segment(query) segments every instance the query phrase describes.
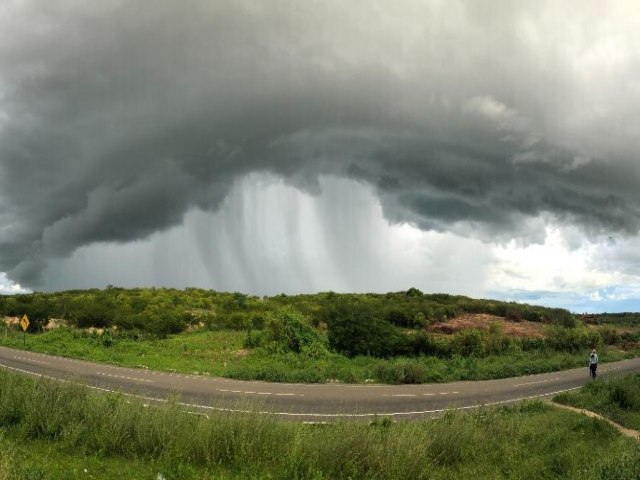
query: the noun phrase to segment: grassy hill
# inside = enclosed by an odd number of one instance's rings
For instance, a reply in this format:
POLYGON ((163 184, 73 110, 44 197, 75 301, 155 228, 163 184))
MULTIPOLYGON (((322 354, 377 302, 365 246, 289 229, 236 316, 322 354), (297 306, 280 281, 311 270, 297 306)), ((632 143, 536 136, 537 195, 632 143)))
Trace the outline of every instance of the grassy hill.
POLYGON ((492 378, 550 371, 584 365, 585 353, 595 346, 600 347, 602 361, 621 359, 638 354, 638 328, 627 325, 621 330, 614 324, 590 325, 563 309, 441 294, 424 294, 417 289, 383 294, 341 294, 330 292, 307 295, 261 297, 199 289, 125 289, 109 287, 105 289, 0 296, 0 313, 5 319, 5 335, 0 335, 0 344, 22 348, 22 336, 16 323, 20 316, 27 314, 31 321, 26 348, 67 356, 131 366, 273 381, 314 382, 336 381, 351 382, 377 381, 392 383, 413 383, 492 378))

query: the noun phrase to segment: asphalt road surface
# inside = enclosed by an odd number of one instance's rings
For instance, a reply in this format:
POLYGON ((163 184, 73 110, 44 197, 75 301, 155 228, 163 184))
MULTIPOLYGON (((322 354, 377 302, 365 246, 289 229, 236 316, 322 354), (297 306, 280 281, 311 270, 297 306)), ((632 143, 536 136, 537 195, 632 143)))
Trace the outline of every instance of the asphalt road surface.
MULTIPOLYGON (((415 385, 345 384, 295 384, 240 381, 206 376, 159 372, 150 370, 126 368, 0 347, 0 367, 19 373, 80 383, 99 390, 122 392, 149 402, 164 402, 168 398, 174 398, 187 409, 205 414, 209 411, 252 411, 298 421, 329 421, 341 418, 370 420, 378 416, 387 416, 399 420, 441 415, 445 411, 455 409, 469 409, 515 402, 528 398, 539 398, 578 388, 589 381, 586 355, 584 368, 549 373, 496 380, 415 385)), ((640 358, 601 365, 598 370, 599 375, 619 374, 640 371, 640 358)))

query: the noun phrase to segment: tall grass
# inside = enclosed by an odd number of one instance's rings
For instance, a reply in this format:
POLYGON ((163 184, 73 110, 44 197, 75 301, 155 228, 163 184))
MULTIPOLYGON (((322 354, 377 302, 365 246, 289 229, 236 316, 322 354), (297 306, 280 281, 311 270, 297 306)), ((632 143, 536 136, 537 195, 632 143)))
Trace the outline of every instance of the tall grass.
MULTIPOLYGON (((235 478, 331 479, 335 478, 416 479, 475 478, 601 478, 607 467, 625 457, 624 467, 640 474, 640 456, 632 441, 622 438, 605 423, 585 419, 572 413, 553 411, 537 401, 516 407, 485 410, 471 414, 451 413, 441 419, 402 423, 381 419, 371 424, 340 422, 328 425, 308 425, 282 422, 266 415, 250 414, 214 414, 208 418, 183 412, 175 403, 148 407, 117 394, 101 395, 83 387, 49 381, 40 381, 0 371, 0 428, 22 442, 49 441, 88 454, 153 461, 172 474, 166 478, 194 478, 194 468, 209 472, 213 478, 219 474, 235 478), (593 448, 594 437, 600 447, 593 448)), ((0 461, 0 468, 11 468, 10 453, 0 461)))
POLYGON ((632 375, 616 376, 597 380, 588 384, 578 392, 565 393, 553 398, 557 402, 594 411, 628 428, 640 430, 640 374, 630 374, 632 375))

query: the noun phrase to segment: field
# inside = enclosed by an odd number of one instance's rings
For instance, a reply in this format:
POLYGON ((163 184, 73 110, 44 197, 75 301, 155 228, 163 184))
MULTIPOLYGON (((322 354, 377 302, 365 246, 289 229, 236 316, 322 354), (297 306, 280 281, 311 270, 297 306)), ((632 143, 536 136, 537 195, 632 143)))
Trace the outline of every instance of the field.
MULTIPOLYGON (((196 290, 108 290, 0 297, 0 313, 8 320, 0 331, 1 345, 133 367, 275 381, 316 382, 320 381, 414 383, 495 378, 584 366, 588 350, 597 345, 602 362, 637 356, 640 333, 635 317, 586 322, 562 310, 409 291, 383 295, 340 295, 331 293, 305 296, 261 298, 196 290), (34 328, 24 335, 14 323, 23 312, 28 314, 34 328)), ((377 479, 522 478, 615 479, 640 477, 640 449, 635 441, 621 436, 611 425, 538 402, 446 415, 441 419, 396 423, 382 417, 369 424, 342 421, 325 425, 282 422, 266 415, 214 413, 207 417, 182 411, 174 401, 162 406, 146 405, 117 394, 102 395, 80 386, 28 378, 0 371, 0 479, 134 478, 147 479, 377 479)), ((640 425, 640 375, 629 379, 593 382, 580 393, 560 396, 559 401, 584 405, 631 426, 640 425)))
POLYGON ((621 376, 591 382, 577 393, 565 393, 558 396, 555 400, 560 403, 593 411, 627 428, 640 431, 640 374, 621 376))
POLYGON ((4 332, 0 330, 0 345, 132 367, 223 376, 241 379, 292 382, 352 382, 416 383, 487 379, 546 372, 584 366, 587 353, 597 346, 602 363, 640 355, 640 328, 635 317, 605 318, 606 322, 584 322, 564 310, 438 294, 427 295, 414 289, 388 294, 323 294, 257 298, 237 293, 225 293, 191 289, 186 290, 144 289, 125 290, 111 287, 107 289, 0 297, 0 312, 5 318, 4 332), (31 320, 25 346, 17 321, 26 312, 31 320))
POLYGON ((371 424, 342 422, 326 425, 309 425, 276 421, 269 416, 214 414, 208 418, 184 413, 174 405, 146 406, 118 395, 101 395, 79 386, 32 379, 0 371, 0 474, 6 479, 107 478, 190 479, 203 478, 326 479, 339 478, 368 479, 531 478, 601 479, 634 478, 640 474, 640 452, 635 441, 622 437, 606 423, 556 409, 540 402, 530 402, 517 406, 488 409, 466 414, 454 413, 437 420, 397 423, 381 418, 371 424))

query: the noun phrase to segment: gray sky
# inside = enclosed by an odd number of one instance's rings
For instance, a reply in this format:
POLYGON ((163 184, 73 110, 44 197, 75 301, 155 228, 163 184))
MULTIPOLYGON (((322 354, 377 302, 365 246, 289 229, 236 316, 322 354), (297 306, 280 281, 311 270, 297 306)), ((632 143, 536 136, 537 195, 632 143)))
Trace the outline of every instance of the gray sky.
POLYGON ((2 288, 72 288, 105 284, 197 286, 262 293, 282 291, 424 289, 558 304, 577 309, 640 309, 639 245, 640 49, 640 9, 634 1, 499 2, 413 1, 399 2, 277 1, 89 2, 8 0, 0 6, 0 267, 2 288))

